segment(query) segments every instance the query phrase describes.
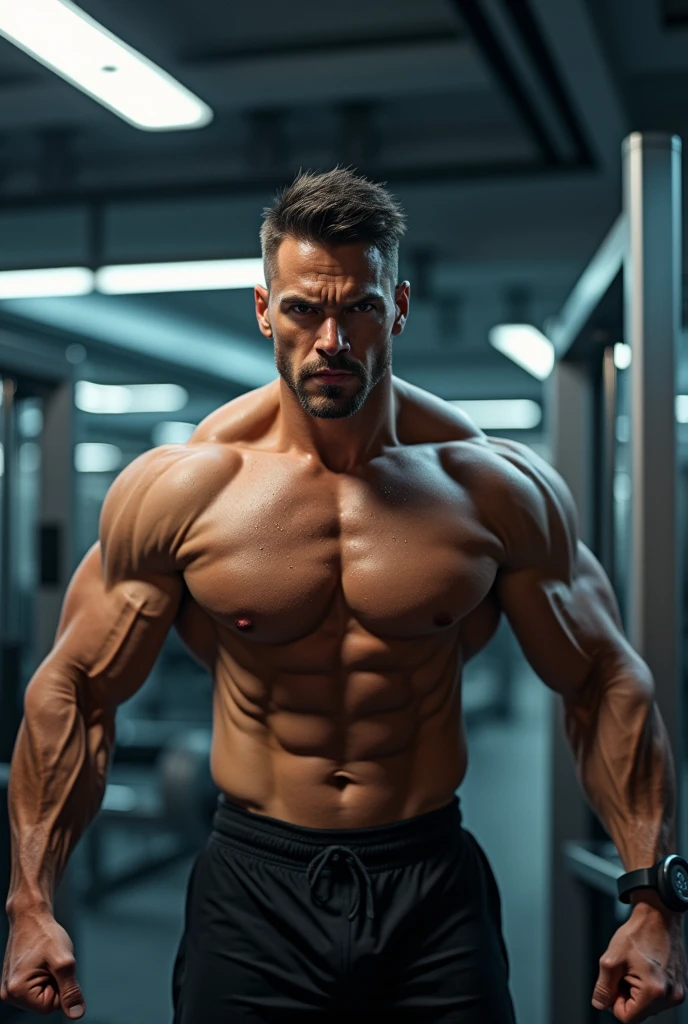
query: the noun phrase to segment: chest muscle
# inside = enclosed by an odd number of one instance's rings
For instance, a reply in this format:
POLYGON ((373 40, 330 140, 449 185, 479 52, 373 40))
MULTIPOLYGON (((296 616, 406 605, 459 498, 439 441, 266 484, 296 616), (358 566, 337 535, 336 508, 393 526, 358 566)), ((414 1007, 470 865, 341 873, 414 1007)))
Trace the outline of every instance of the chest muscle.
POLYGON ((476 519, 467 495, 437 467, 392 464, 363 478, 330 474, 296 467, 287 456, 263 456, 249 460, 241 473, 190 530, 185 545, 186 581, 193 598, 224 627, 265 643, 288 643, 324 628, 340 634, 351 618, 373 635, 406 638, 425 636, 444 630, 465 618, 487 596, 497 571, 489 536, 476 519))

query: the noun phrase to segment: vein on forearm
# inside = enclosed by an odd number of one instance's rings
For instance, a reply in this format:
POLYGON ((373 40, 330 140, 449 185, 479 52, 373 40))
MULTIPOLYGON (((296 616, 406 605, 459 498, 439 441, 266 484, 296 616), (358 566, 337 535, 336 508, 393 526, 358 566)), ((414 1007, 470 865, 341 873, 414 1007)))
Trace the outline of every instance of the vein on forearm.
POLYGON ((576 696, 568 695, 564 698, 565 728, 574 755, 581 784, 591 804, 612 837, 627 870, 648 866, 673 849, 674 839, 675 788, 673 760, 666 730, 654 698, 654 687, 648 668, 639 660, 597 656, 583 689, 576 696))
POLYGON ((8 796, 13 850, 10 895, 20 889, 50 903, 71 853, 100 807, 105 791, 108 766, 114 738, 114 712, 88 706, 85 688, 66 675, 51 672, 40 679, 27 696, 25 710, 14 751, 8 796))

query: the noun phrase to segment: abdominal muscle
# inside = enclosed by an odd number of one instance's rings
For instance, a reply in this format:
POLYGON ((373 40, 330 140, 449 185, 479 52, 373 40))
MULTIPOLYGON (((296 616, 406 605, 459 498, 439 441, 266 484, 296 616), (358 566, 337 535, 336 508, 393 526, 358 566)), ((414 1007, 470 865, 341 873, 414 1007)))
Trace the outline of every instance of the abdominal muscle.
POLYGON ((466 773, 467 752, 462 720, 460 682, 455 671, 439 672, 433 664, 411 676, 350 672, 343 680, 317 676, 279 675, 267 686, 223 657, 216 668, 211 770, 214 781, 229 801, 251 812, 310 828, 355 828, 379 826, 423 814, 448 804, 466 773), (298 695, 308 695, 308 709, 298 695))

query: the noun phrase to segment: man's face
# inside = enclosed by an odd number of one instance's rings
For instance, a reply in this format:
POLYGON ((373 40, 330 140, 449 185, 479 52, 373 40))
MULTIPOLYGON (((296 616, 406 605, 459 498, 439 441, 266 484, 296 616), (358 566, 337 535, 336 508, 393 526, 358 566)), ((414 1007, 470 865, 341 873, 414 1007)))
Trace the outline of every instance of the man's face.
POLYGON ((408 284, 393 285, 378 249, 365 243, 330 246, 286 237, 280 246, 269 295, 265 289, 256 289, 256 308, 259 324, 263 333, 273 338, 277 369, 306 412, 316 418, 343 418, 356 414, 391 365, 392 335, 400 333, 404 326, 408 305, 408 284), (341 370, 340 376, 325 376, 341 370))

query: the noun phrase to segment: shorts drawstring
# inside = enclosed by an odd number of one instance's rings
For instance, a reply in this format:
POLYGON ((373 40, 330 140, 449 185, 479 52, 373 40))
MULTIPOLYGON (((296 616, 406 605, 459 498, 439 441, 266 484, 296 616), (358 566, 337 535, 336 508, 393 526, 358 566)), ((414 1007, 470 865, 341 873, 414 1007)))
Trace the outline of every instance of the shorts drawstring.
POLYGON ((307 877, 311 886, 313 899, 323 906, 325 902, 315 893, 315 886, 322 870, 330 860, 337 862, 341 859, 345 861, 356 883, 356 892, 355 901, 348 916, 349 921, 355 917, 360 905, 361 895, 361 874, 365 880, 366 892, 366 917, 374 919, 374 909, 372 883, 368 870, 355 852, 348 847, 340 845, 330 845, 314 857, 308 865, 307 877))

